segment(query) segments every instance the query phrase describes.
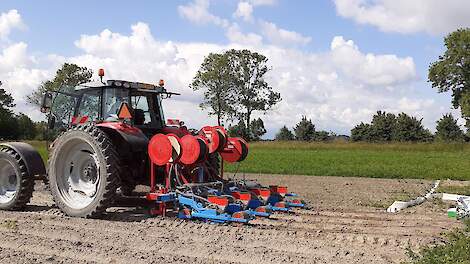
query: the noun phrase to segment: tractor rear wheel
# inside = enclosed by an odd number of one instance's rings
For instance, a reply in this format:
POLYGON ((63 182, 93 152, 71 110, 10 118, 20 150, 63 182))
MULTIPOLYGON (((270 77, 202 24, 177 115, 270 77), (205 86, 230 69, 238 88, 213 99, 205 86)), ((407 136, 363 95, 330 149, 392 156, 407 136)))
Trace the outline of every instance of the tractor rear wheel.
POLYGON ((18 210, 23 209, 30 200, 31 199, 34 187, 34 175, 29 175, 25 162, 19 154, 12 149, 8 148, 2 148, 0 145, 0 210, 18 210))
POLYGON ((55 142, 49 161, 49 179, 50 189, 57 206, 66 214, 70 216, 91 218, 101 215, 111 205, 114 200, 119 181, 120 166, 117 152, 113 143, 103 131, 91 124, 77 126, 62 134, 55 142))

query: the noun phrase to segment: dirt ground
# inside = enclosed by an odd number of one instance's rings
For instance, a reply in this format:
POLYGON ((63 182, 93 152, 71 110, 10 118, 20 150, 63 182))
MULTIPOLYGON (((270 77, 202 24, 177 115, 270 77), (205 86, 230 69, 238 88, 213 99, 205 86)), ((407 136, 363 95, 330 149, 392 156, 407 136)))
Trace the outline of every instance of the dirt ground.
POLYGON ((396 180, 359 178, 257 175, 247 175, 248 178, 256 178, 267 184, 287 184, 290 190, 302 195, 313 208, 309 210, 297 210, 289 214, 276 214, 269 219, 257 219, 247 226, 233 226, 181 220, 174 218, 148 217, 145 213, 145 201, 139 198, 121 198, 101 220, 81 219, 66 217, 55 207, 49 194, 38 181, 32 202, 25 212, 0 212, 0 263, 215 263, 399 263, 407 259, 405 251, 409 248, 415 250, 424 245, 442 241, 442 233, 459 226, 457 221, 446 218, 447 205, 437 200, 428 202, 418 207, 407 209, 397 214, 389 214, 384 211, 395 199, 404 199, 424 194, 431 186, 431 182, 422 180, 396 180))

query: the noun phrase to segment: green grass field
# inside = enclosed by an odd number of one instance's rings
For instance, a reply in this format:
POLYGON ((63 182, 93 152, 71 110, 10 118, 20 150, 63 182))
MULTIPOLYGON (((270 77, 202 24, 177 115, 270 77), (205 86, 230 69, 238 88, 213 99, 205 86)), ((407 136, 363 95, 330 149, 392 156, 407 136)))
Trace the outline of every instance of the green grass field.
MULTIPOLYGON (((227 164, 225 168, 230 172, 262 173, 328 176, 348 176, 382 178, 408 178, 441 179, 470 180, 470 144, 413 144, 403 143, 381 144, 340 142, 324 143, 284 142, 257 142, 250 144, 250 152, 248 158, 240 164, 227 164)), ((46 143, 42 141, 28 141, 38 150, 45 161, 47 160, 47 152, 46 143)))
POLYGON ((281 142, 259 142, 250 144, 250 153, 246 161, 242 162, 239 166, 235 164, 226 166, 228 171, 235 171, 251 173, 291 174, 306 175, 371 177, 380 178, 410 178, 470 180, 470 144, 411 144, 403 143, 381 144, 337 142, 327 143, 281 142))

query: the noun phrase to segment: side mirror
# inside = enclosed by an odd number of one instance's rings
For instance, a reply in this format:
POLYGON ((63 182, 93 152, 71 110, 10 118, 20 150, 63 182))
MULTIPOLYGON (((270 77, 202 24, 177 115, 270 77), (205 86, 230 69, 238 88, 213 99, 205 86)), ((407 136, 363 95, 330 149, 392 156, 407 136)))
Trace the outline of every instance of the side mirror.
POLYGON ((52 93, 48 92, 47 91, 44 95, 41 106, 41 112, 44 113, 48 113, 50 110, 52 106, 52 104, 53 98, 52 93))

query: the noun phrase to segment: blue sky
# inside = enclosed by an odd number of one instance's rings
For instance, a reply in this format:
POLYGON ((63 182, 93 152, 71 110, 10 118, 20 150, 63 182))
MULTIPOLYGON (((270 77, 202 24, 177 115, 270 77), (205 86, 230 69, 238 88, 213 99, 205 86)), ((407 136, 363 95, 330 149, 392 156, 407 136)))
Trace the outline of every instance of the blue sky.
POLYGON ((0 74, 6 89, 12 92, 18 105, 18 111, 29 112, 34 119, 43 118, 39 112, 24 102, 24 97, 42 81, 51 77, 62 62, 71 61, 91 68, 106 67, 111 77, 154 81, 163 75, 175 89, 186 94, 176 101, 167 103, 167 117, 180 117, 195 127, 213 121, 202 112, 194 116, 193 112, 201 95, 186 88, 205 54, 233 48, 249 48, 267 55, 273 68, 268 79, 275 90, 280 91, 284 101, 271 112, 262 116, 268 128, 268 137, 272 137, 281 125, 292 127, 301 115, 308 115, 319 128, 346 134, 359 121, 369 121, 371 114, 380 108, 397 113, 403 111, 424 118, 424 124, 432 129, 436 120, 444 113, 451 111, 449 94, 437 94, 426 81, 428 65, 443 52, 443 36, 459 27, 470 27, 470 3, 465 0, 452 0, 444 5, 438 0, 320 0, 316 1, 258 0, 132 1, 47 1, 1 0, 0 5, 0 74))

